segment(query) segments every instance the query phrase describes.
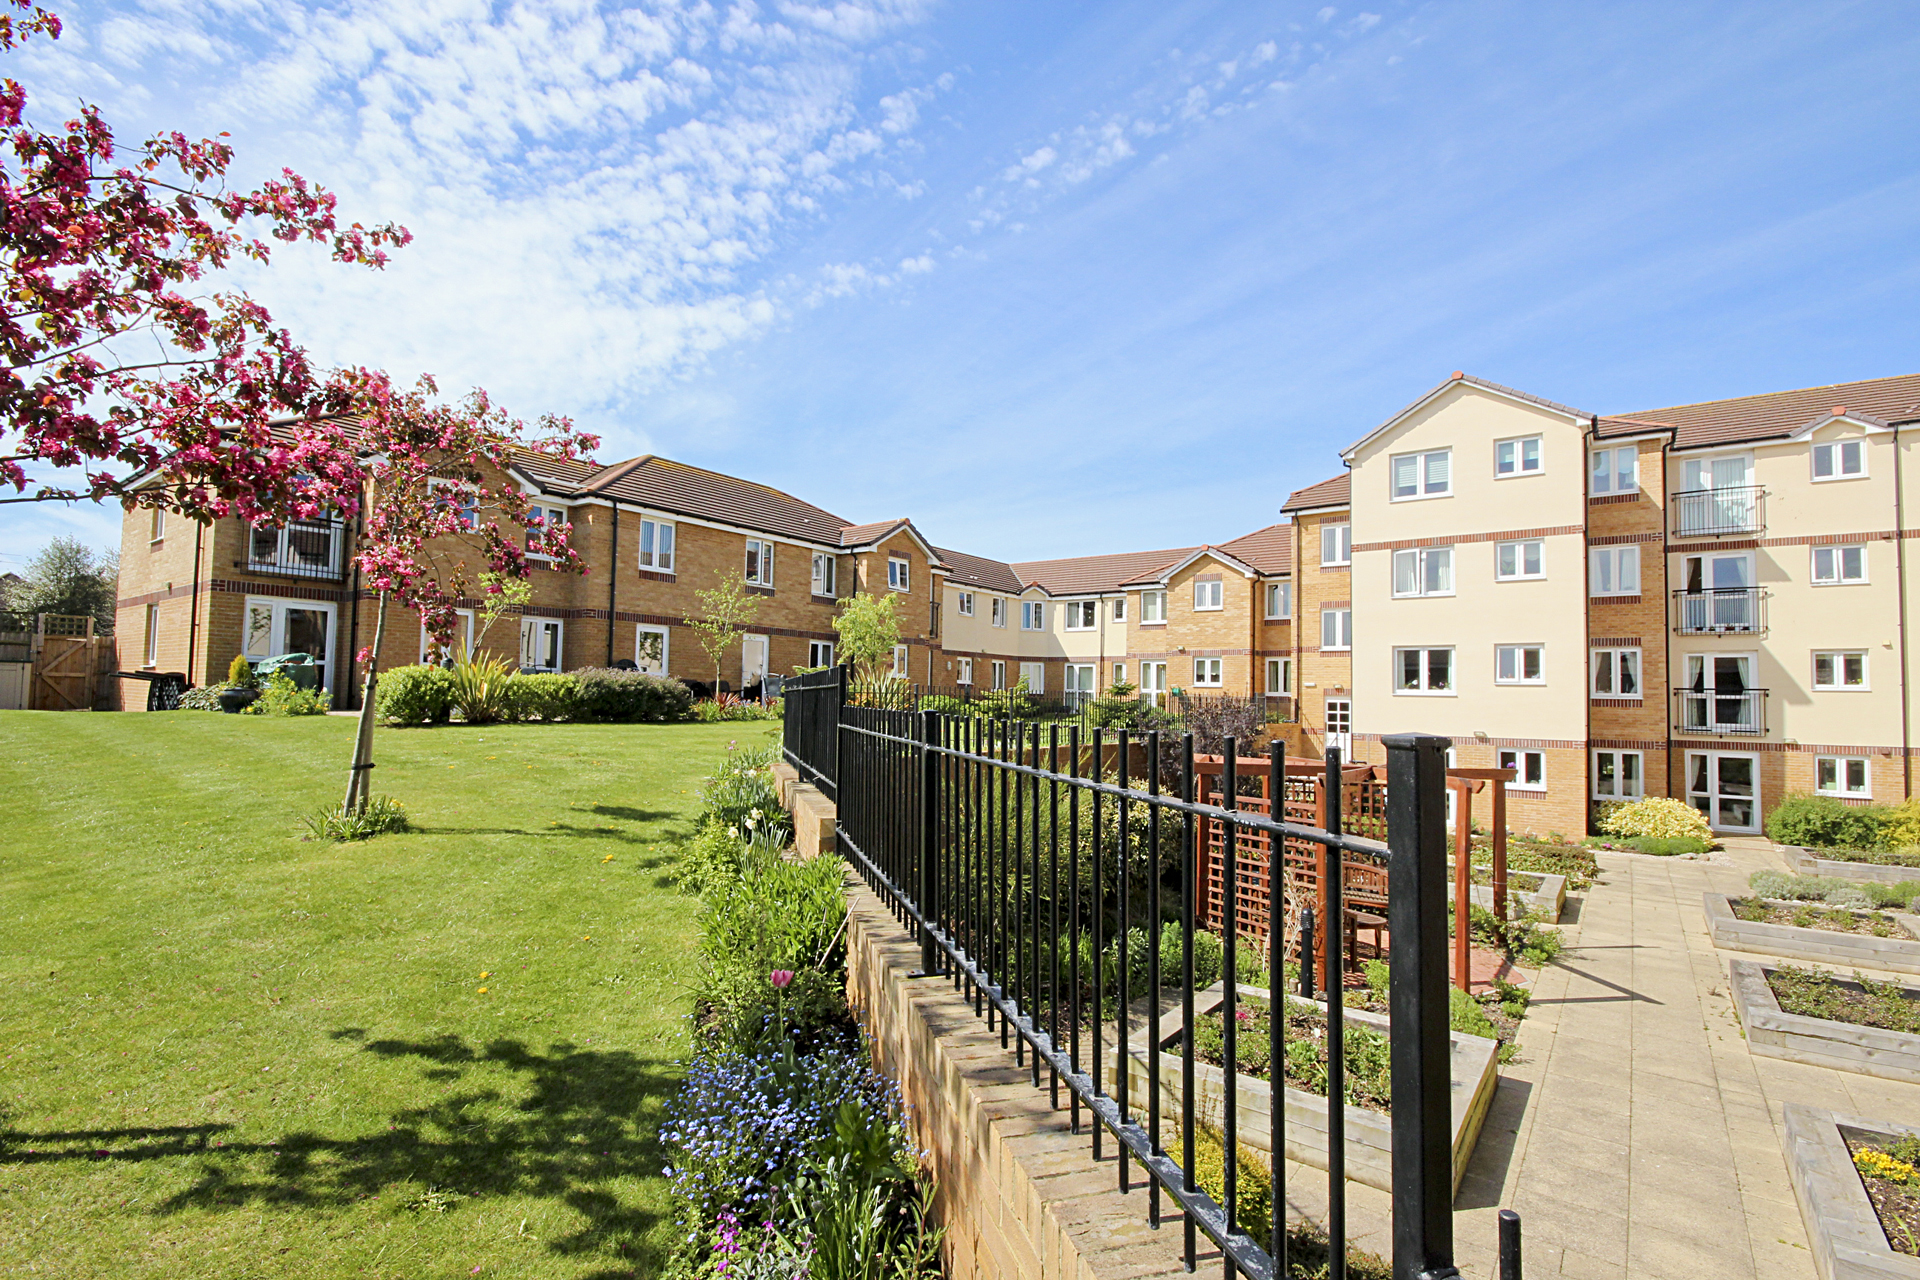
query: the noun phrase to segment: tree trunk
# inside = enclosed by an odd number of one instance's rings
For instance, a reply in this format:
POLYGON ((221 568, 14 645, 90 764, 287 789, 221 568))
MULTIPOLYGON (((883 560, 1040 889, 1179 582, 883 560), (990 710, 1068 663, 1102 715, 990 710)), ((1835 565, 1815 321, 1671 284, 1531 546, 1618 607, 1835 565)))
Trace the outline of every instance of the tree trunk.
POLYGON ((377 674, 387 615, 387 594, 383 589, 378 596, 375 635, 364 680, 362 708, 356 738, 356 745, 342 812, 364 809, 370 797, 370 780, 368 776, 372 769, 372 733, 376 711, 377 674))

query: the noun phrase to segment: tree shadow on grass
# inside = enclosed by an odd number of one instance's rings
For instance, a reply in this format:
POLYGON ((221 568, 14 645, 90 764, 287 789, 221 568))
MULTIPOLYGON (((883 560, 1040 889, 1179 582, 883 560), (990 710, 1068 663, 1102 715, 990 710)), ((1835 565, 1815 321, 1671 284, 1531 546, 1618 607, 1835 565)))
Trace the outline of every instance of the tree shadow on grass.
POLYGON ((611 840, 630 845, 652 845, 661 843, 670 837, 659 834, 644 835, 607 826, 581 826, 568 823, 556 823, 545 827, 535 828, 442 827, 414 825, 411 830, 417 834, 470 836, 485 835, 510 835, 535 838, 592 839, 611 840))
MULTIPOLYGON (((610 1276, 655 1270, 663 1260, 644 1240, 660 1215, 623 1202, 603 1184, 627 1174, 658 1174, 664 1161, 657 1134, 658 1106, 678 1085, 677 1063, 558 1042, 542 1053, 515 1039, 498 1039, 479 1049, 452 1035, 421 1041, 381 1039, 364 1043, 361 1051, 381 1057, 418 1059, 425 1079, 454 1085, 478 1068, 507 1071, 526 1081, 525 1098, 502 1114, 500 1089, 486 1086, 454 1088, 429 1104, 392 1113, 390 1130, 351 1138, 296 1131, 267 1142, 228 1142, 226 1124, 33 1133, 11 1130, 0 1139, 0 1165, 181 1159, 191 1161, 198 1173, 193 1184, 155 1207, 162 1217, 190 1209, 228 1209, 251 1205, 293 1209, 346 1207, 402 1183, 441 1188, 460 1196, 540 1196, 562 1201, 586 1219, 578 1231, 546 1242, 555 1255, 599 1259, 613 1268, 593 1275, 610 1276)), ((359 1038, 358 1028, 346 1028, 335 1039, 359 1038)))

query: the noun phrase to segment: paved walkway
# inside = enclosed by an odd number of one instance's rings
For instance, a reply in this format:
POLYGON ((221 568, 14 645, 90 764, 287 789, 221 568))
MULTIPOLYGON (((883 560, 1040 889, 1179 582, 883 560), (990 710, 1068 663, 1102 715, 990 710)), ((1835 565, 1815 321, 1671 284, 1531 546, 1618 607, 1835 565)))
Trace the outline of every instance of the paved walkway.
MULTIPOLYGON (((1783 1158, 1781 1104, 1787 1100, 1893 1119, 1920 1117, 1920 1087, 1750 1055, 1727 994, 1727 960, 1744 953, 1717 952, 1707 935, 1702 893, 1742 891, 1752 870, 1785 868, 1764 840, 1728 840, 1728 865, 1601 853, 1602 877, 1562 924, 1567 949, 1538 979, 1517 1062, 1503 1065, 1500 1089, 1456 1202, 1457 1253, 1465 1275, 1491 1276, 1498 1209, 1509 1206, 1522 1214, 1526 1275, 1641 1280, 1813 1280, 1815 1273, 1783 1158)), ((1387 1254, 1387 1197, 1354 1184, 1349 1194, 1355 1244, 1387 1254)), ((1324 1173, 1289 1165, 1289 1199, 1315 1215, 1324 1200, 1324 1173)))

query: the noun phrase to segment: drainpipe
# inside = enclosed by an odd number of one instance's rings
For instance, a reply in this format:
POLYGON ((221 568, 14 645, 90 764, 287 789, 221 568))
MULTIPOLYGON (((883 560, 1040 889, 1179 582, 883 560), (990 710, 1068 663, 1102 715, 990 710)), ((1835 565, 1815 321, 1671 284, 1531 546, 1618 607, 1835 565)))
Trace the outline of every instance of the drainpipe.
POLYGON ((189 687, 193 686, 194 657, 197 640, 199 593, 203 541, 206 525, 196 520, 196 535, 190 607, 190 628, 185 677, 189 687))
POLYGON ((1901 713, 1903 788, 1903 799, 1912 799, 1913 789, 1911 746, 1911 705, 1909 695, 1910 660, 1907 636, 1907 574, 1904 535, 1904 514, 1903 461, 1900 450, 1900 425, 1896 423, 1893 427, 1894 436, 1896 541, 1896 561, 1898 577, 1897 630, 1900 653, 1901 713))
POLYGON ((606 648, 606 667, 611 668, 614 660, 613 656, 616 592, 618 568, 619 505, 616 497, 612 502, 611 544, 608 599, 608 624, 606 648))

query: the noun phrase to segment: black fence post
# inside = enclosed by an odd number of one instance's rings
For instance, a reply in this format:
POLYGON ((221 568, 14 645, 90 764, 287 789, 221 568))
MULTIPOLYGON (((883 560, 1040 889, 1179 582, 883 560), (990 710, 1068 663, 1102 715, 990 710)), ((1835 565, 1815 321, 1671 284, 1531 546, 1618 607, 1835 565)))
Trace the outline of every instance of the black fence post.
POLYGON ((921 769, 919 793, 918 903, 923 921, 920 931, 921 955, 921 974, 931 976, 940 972, 939 956, 932 928, 938 919, 936 860, 938 844, 938 796, 939 754, 934 750, 938 734, 938 712, 919 712, 921 769))
POLYGON ((1521 1220, 1518 1214, 1510 1209, 1501 1209, 1498 1216, 1499 1240, 1499 1280, 1522 1280, 1521 1220))
POLYGON ((1388 763, 1387 818, 1390 857, 1389 882, 1393 1280, 1439 1280, 1459 1276, 1453 1264, 1449 999, 1447 975, 1445 752, 1452 742, 1436 735, 1386 735, 1388 763))

